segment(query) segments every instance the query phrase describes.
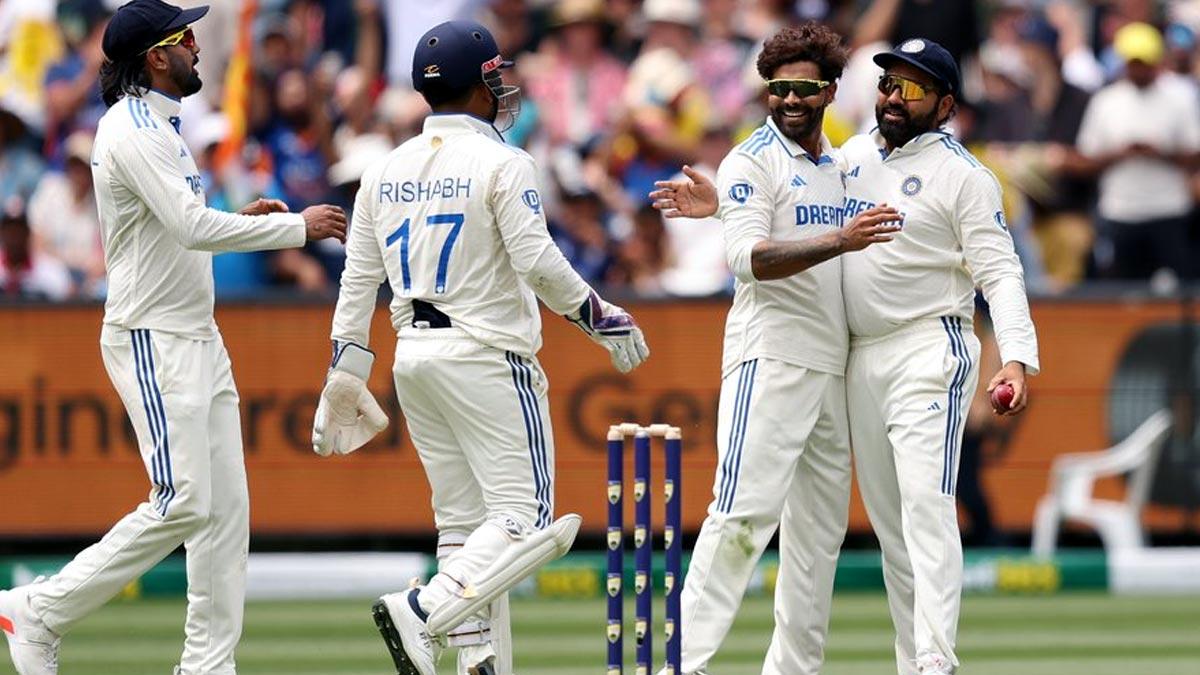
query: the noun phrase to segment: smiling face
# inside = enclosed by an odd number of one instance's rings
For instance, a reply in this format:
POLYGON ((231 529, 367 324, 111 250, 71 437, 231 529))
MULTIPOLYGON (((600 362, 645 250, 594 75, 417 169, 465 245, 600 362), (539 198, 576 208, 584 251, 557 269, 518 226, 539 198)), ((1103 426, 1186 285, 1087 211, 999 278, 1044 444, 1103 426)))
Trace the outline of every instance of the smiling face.
POLYGON ((934 78, 920 69, 906 63, 897 63, 887 68, 877 97, 876 118, 880 133, 891 147, 899 147, 921 134, 936 129, 948 119, 953 103, 953 97, 941 94, 934 78), (918 86, 903 86, 905 82, 918 86))
MULTIPOLYGON (((836 89, 836 84, 832 84, 809 96, 800 97, 793 91, 789 91, 784 98, 773 94, 768 94, 768 107, 770 114, 776 125, 785 136, 798 143, 804 143, 820 133, 821 126, 825 109, 832 100, 836 89)), ((800 61, 784 64, 776 68, 772 76, 772 80, 823 80, 820 70, 814 62, 800 61)))

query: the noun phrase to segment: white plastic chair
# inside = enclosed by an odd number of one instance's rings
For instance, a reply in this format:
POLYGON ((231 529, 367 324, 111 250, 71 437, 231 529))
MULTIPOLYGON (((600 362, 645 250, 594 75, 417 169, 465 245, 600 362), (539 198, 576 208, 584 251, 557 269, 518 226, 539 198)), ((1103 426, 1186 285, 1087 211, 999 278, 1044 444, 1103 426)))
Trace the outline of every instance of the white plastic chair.
POLYGON ((1037 557, 1048 557, 1054 554, 1061 522, 1065 519, 1086 523, 1097 531, 1107 552, 1143 548, 1144 536, 1140 518, 1142 509, 1146 502, 1161 448, 1171 431, 1172 419, 1170 412, 1164 408, 1153 414, 1121 442, 1105 451, 1058 455, 1052 464, 1049 492, 1038 502, 1033 529, 1032 552, 1037 557), (1130 473, 1124 501, 1105 500, 1092 498, 1096 479, 1130 473))

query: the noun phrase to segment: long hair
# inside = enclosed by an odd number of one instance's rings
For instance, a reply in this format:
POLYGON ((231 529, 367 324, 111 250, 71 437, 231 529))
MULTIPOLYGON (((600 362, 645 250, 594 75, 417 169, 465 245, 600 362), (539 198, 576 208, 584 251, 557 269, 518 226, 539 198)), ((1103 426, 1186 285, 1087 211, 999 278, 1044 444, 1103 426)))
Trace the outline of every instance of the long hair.
POLYGON ((150 79, 146 71, 144 59, 140 56, 133 59, 116 61, 106 59, 100 67, 99 76, 103 99, 106 106, 111 106, 124 96, 128 95, 139 96, 150 88, 150 79))

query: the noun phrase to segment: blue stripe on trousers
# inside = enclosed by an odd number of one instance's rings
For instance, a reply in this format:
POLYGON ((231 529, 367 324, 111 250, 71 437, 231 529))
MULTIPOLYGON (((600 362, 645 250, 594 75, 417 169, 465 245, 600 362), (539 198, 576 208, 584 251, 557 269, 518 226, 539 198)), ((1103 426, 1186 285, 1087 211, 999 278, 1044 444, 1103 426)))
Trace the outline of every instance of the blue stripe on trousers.
POLYGON ((157 511, 162 500, 163 492, 158 452, 159 442, 159 430, 156 416, 151 410, 151 393, 146 381, 146 375, 139 330, 134 329, 131 334, 136 375, 153 447, 150 460, 151 479, 155 489, 152 499, 152 507, 157 511))
POLYGON ((152 465, 156 463, 158 470, 156 480, 159 487, 159 502, 158 512, 164 517, 176 493, 173 483, 173 472, 170 459, 169 439, 166 416, 161 394, 156 380, 152 341, 148 329, 132 330, 136 353, 141 352, 138 358, 140 375, 142 380, 144 403, 148 403, 152 437, 155 449, 152 465))
POLYGON ((751 360, 742 364, 739 375, 738 385, 727 453, 722 466, 722 474, 717 507, 717 512, 728 513, 732 508, 736 492, 750 404, 757 365, 757 360, 751 360))
POLYGON ((947 334, 952 353, 957 361, 955 371, 948 393, 946 427, 944 432, 943 467, 941 490, 943 494, 953 495, 954 477, 954 462, 957 455, 957 447, 959 440, 958 429, 961 418, 960 406, 963 394, 962 389, 969 371, 969 356, 961 335, 961 319, 957 317, 942 317, 942 322, 947 334))
POLYGON ((522 362, 521 358, 512 352, 505 352, 521 407, 527 435, 538 507, 537 529, 543 529, 550 524, 552 516, 549 495, 550 483, 543 428, 537 397, 532 388, 532 375, 529 366, 522 362))

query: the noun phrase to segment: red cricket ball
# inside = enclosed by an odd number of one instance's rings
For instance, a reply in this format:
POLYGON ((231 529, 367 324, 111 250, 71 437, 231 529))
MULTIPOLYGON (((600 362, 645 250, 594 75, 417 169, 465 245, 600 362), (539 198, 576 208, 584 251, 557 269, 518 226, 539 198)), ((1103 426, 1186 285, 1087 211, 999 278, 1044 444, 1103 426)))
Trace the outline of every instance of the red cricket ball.
POLYGON ((1012 404, 1015 394, 1014 388, 1009 384, 1005 383, 1001 383, 994 388, 991 393, 991 403, 994 409, 1001 412, 1009 410, 1012 404))

